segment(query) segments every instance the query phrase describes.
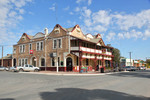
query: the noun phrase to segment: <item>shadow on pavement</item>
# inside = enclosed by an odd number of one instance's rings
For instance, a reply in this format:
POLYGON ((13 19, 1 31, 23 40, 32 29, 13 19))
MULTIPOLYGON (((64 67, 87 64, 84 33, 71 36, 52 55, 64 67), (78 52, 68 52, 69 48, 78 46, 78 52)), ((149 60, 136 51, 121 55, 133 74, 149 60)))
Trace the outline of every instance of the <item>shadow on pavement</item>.
POLYGON ((150 100, 150 98, 140 96, 132 95, 120 92, 109 90, 100 89, 90 90, 85 89, 73 88, 59 88, 61 89, 56 89, 56 92, 44 92, 40 93, 40 95, 42 99, 43 100, 150 100))
POLYGON ((8 98, 0 98, 0 100, 14 100, 16 99, 8 98))
POLYGON ((150 70, 141 70, 137 71, 126 72, 114 74, 111 74, 115 76, 128 77, 137 77, 146 78, 150 78, 150 70))

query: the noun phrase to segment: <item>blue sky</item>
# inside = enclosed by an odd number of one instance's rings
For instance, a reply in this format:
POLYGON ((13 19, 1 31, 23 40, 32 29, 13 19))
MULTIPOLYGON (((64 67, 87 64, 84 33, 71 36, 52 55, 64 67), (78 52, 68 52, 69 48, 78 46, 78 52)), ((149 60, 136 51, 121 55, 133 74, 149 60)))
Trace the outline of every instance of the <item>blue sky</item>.
MULTIPOLYGON (((8 53, 12 53, 12 45, 17 43, 19 39, 24 32, 30 35, 34 35, 38 32, 44 32, 44 28, 48 28, 50 32, 56 24, 60 24, 63 27, 67 28, 72 27, 78 23, 84 33, 85 34, 90 33, 94 35, 100 33, 103 37, 105 44, 110 44, 114 47, 119 49, 121 52, 121 56, 129 58, 129 52, 132 52, 132 59, 141 59, 145 60, 146 57, 150 57, 150 18, 150 0, 0 0, 0 31, 1 29, 0 35, 1 39, 0 40, 0 45, 4 45, 4 56, 8 53)), ((1 47, 0 50, 1 53, 1 47)))

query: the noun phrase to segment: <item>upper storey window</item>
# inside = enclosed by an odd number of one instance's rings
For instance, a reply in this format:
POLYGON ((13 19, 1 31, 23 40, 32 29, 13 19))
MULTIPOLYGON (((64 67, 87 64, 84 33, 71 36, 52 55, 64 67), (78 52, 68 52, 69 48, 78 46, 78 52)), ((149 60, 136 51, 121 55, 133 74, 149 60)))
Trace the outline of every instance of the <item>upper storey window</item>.
POLYGON ((39 51, 43 50, 43 42, 37 42, 36 45, 36 50, 39 51))
POLYGON ((24 53, 25 51, 25 45, 20 45, 19 47, 19 51, 20 53, 24 53))
POLYGON ((53 42, 53 49, 60 48, 62 48, 62 39, 60 38, 58 39, 54 39, 53 42))
POLYGON ((59 26, 57 29, 56 27, 54 31, 56 33, 54 34, 59 34, 60 32, 59 26))

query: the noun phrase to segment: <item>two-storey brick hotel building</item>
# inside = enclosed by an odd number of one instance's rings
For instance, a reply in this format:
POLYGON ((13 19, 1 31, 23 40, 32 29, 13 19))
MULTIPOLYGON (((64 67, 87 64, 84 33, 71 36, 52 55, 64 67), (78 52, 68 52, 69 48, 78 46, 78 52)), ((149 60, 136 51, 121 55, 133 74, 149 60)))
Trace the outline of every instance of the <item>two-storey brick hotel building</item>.
POLYGON ((48 29, 46 28, 44 33, 39 32, 33 36, 28 35, 24 32, 17 44, 13 46, 13 65, 16 66, 22 66, 25 64, 30 64, 39 67, 43 70, 46 68, 46 70, 56 71, 57 67, 60 71, 74 71, 78 72, 82 67, 86 67, 88 71, 94 70, 98 70, 99 68, 112 67, 112 58, 113 60, 112 49, 114 48, 106 46, 100 34, 98 34, 94 36, 90 34, 88 34, 84 35, 81 30, 81 28, 77 25, 71 28, 64 28, 58 24, 57 24, 52 31, 52 32, 48 33, 48 29))

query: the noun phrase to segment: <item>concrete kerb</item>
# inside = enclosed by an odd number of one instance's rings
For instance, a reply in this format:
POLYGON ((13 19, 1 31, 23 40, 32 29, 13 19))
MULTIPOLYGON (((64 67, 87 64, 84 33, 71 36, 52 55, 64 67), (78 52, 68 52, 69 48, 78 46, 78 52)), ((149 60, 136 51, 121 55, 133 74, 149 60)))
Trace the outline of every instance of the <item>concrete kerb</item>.
POLYGON ((60 73, 62 72, 58 73, 60 72, 56 73, 58 72, 53 73, 55 72, 52 73, 48 72, 50 73, 46 73, 34 72, 20 72, 18 73, 29 74, 33 74, 46 75, 51 75, 64 76, 96 76, 107 75, 120 73, 125 72, 130 72, 128 71, 123 71, 121 72, 117 72, 103 73, 60 73))

